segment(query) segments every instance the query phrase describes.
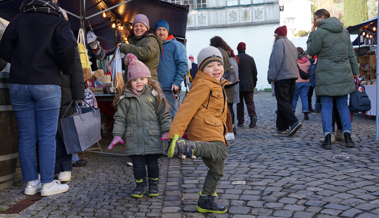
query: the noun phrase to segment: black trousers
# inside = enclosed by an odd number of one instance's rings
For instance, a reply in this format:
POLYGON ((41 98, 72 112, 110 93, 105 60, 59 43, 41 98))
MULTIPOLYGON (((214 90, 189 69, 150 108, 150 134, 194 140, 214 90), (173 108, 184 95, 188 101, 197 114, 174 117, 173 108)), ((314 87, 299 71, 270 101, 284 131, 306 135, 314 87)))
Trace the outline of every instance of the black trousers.
POLYGON ((148 176, 150 178, 159 178, 159 171, 158 158, 162 155, 155 154, 151 154, 153 155, 132 155, 131 157, 132 159, 134 176, 136 180, 145 179, 146 177, 146 166, 147 164, 148 176))
POLYGON ((314 89, 315 88, 311 86, 309 87, 308 96, 308 107, 309 109, 313 109, 312 104, 312 98, 314 89))
POLYGON ((333 103, 332 120, 333 132, 335 132, 335 124, 337 124, 337 128, 338 130, 342 130, 342 125, 341 121, 337 108, 336 100, 337 99, 333 98, 333 103))
POLYGON ((293 110, 292 107, 293 98, 296 84, 296 79, 289 79, 285 80, 275 81, 275 94, 277 101, 277 110, 278 108, 276 123, 277 130, 282 131, 289 129, 289 127, 297 122, 298 122, 298 120, 295 115, 293 110))
POLYGON ((249 117, 257 117, 257 115, 255 111, 254 96, 254 91, 240 91, 240 101, 241 102, 237 103, 237 118, 239 123, 242 124, 244 123, 244 101, 245 101, 249 117))
POLYGON ((233 107, 233 104, 228 103, 228 106, 231 114, 232 120, 232 124, 236 123, 235 122, 235 115, 233 107))
POLYGON ((59 134, 58 132, 56 135, 56 157, 55 174, 66 171, 72 171, 72 154, 67 154, 67 152, 64 144, 62 139, 59 134))

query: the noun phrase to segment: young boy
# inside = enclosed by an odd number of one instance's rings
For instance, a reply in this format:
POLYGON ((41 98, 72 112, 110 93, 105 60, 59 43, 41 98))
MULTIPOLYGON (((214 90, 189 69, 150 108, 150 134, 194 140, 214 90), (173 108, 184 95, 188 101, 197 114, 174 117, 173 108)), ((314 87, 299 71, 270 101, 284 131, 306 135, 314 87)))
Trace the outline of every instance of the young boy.
POLYGON ((168 152, 168 157, 178 156, 179 158, 181 155, 202 157, 203 162, 209 169, 198 201, 197 210, 202 213, 210 212, 213 213, 225 213, 227 208, 214 202, 214 198, 216 196, 216 189, 219 182, 223 176, 224 166, 224 161, 228 156, 227 142, 225 138, 226 132, 227 100, 223 86, 229 82, 223 78, 224 71, 222 55, 217 48, 210 46, 201 50, 198 56, 199 71, 192 83, 192 86, 185 100, 178 111, 175 118, 172 122, 168 138, 172 140, 168 152), (188 140, 180 138, 188 127, 188 140))

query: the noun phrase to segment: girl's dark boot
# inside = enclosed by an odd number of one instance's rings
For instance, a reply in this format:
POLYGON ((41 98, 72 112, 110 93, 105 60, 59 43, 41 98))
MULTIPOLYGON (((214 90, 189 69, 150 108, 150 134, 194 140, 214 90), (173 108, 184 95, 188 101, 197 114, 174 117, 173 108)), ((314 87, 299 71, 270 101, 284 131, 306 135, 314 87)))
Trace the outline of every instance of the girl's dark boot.
POLYGON ((152 197, 156 197, 159 196, 158 184, 159 182, 158 178, 149 178, 149 191, 148 196, 152 197))
POLYGON ((345 132, 344 135, 345 140, 346 144, 346 148, 350 148, 354 147, 354 142, 352 141, 351 134, 347 132, 345 132))
POLYGON ((309 120, 308 113, 309 112, 304 112, 304 120, 309 120))
POLYGON ((135 198, 142 198, 146 191, 146 188, 147 184, 146 179, 139 179, 141 180, 136 180, 137 187, 136 185, 136 187, 133 191, 131 196, 135 198))
POLYGON ((331 134, 329 134, 331 133, 327 134, 324 141, 321 146, 325 149, 331 150, 332 149, 331 134))
POLYGON ((214 201, 214 199, 217 195, 218 194, 211 195, 207 195, 202 193, 202 191, 198 194, 200 194, 197 207, 197 211, 201 213, 216 213, 220 214, 225 213, 227 212, 227 208, 225 206, 219 205, 214 201))

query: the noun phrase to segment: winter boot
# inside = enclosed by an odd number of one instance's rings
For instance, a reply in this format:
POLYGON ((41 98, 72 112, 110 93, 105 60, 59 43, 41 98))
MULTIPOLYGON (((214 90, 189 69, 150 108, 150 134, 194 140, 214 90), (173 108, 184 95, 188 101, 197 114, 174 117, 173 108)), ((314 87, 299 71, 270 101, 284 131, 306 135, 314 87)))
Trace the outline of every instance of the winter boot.
POLYGON ((146 189, 147 183, 145 179, 139 179, 141 180, 136 180, 137 187, 136 185, 136 187, 133 191, 131 196, 135 198, 142 198, 146 191, 146 189))
POLYGON ((159 183, 158 178, 149 178, 149 191, 148 196, 152 197, 156 197, 159 196, 158 183, 159 183))
POLYGON ((329 134, 331 133, 327 134, 324 141, 321 146, 322 147, 325 149, 330 150, 332 149, 331 134, 329 134))
POLYGON ((251 121, 249 127, 250 128, 254 128, 256 126, 257 118, 258 117, 251 117, 250 119, 251 121))
MULTIPOLYGON (((335 134, 333 131, 331 134, 331 143, 334 144, 336 140, 335 135, 335 134)), ((324 143, 325 139, 326 138, 320 138, 320 142, 323 143, 324 143)))
POLYGON ((175 156, 182 157, 180 156, 184 155, 191 157, 195 155, 194 154, 195 143, 191 141, 187 140, 183 138, 179 137, 179 135, 175 134, 174 138, 172 139, 171 144, 168 150, 167 154, 168 158, 172 158, 175 156))
POLYGON ((344 134, 343 136, 343 131, 341 130, 337 130, 337 132, 335 136, 335 140, 338 141, 345 141, 344 134))
POLYGON ((219 205, 214 201, 215 196, 217 196, 217 194, 211 195, 206 195, 202 194, 202 190, 199 194, 200 194, 197 207, 197 211, 201 213, 216 213, 220 214, 225 213, 227 212, 227 208, 225 206, 219 205))
POLYGON ((309 112, 304 112, 304 120, 309 120, 308 113, 309 112))
POLYGON ((345 132, 344 135, 345 140, 346 144, 346 148, 350 148, 354 147, 354 142, 352 141, 351 134, 347 132, 345 132))

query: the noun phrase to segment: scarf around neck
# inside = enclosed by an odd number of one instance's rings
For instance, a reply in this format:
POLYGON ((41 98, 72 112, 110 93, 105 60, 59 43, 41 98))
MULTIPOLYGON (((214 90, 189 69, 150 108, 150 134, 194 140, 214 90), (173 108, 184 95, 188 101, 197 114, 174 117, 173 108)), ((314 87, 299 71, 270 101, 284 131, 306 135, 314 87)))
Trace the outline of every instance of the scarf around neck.
POLYGON ((25 0, 22 4, 20 8, 20 11, 23 13, 45 13, 54 15, 59 17, 63 17, 63 15, 60 9, 57 5, 50 1, 46 0, 25 0))

